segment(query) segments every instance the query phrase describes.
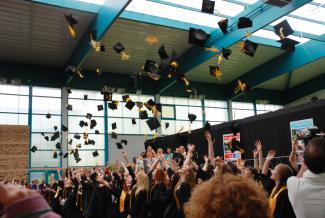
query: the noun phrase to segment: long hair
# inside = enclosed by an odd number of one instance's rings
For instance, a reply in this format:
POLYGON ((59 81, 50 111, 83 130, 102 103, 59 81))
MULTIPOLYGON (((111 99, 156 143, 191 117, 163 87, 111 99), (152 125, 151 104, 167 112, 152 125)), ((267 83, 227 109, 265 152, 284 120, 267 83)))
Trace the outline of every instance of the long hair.
POLYGON ((142 171, 138 174, 137 178, 137 182, 135 186, 136 188, 136 190, 135 195, 137 196, 140 191, 148 191, 149 189, 149 180, 147 174, 146 174, 142 171))
POLYGON ((154 176, 154 180, 156 184, 163 183, 165 186, 167 183, 167 181, 166 176, 163 170, 161 169, 156 169, 155 175, 154 176))
POLYGON ((280 189, 287 184, 287 179, 292 176, 293 176, 293 171, 288 165, 280 163, 276 166, 278 171, 279 177, 279 182, 276 187, 273 195, 277 194, 280 189))
POLYGON ((193 168, 189 168, 188 172, 187 173, 183 179, 179 179, 178 183, 177 184, 174 189, 174 197, 177 206, 180 210, 182 207, 178 198, 177 197, 176 192, 180 187, 183 182, 187 182, 192 190, 195 185, 196 181, 196 174, 193 168))

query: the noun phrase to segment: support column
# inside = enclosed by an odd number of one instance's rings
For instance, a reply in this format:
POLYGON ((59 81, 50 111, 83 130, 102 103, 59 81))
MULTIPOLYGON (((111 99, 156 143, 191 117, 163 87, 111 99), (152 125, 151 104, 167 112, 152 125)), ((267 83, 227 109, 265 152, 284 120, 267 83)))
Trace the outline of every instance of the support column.
POLYGON ((227 102, 228 112, 228 121, 232 121, 233 120, 232 107, 232 100, 228 100, 227 102))
POLYGON ((108 163, 109 159, 109 141, 108 137, 109 139, 108 130, 108 105, 106 101, 104 101, 104 151, 105 157, 104 155, 105 159, 104 158, 105 162, 105 166, 108 163))
POLYGON ((28 174, 28 180, 30 183, 30 179, 31 163, 31 151, 32 135, 32 86, 29 86, 29 92, 28 109, 28 118, 29 134, 29 150, 28 148, 29 156, 29 162, 28 169, 29 167, 28 174))
POLYGON ((205 106, 204 99, 201 99, 201 104, 202 114, 202 118, 203 128, 205 125, 206 121, 206 117, 205 106))
MULTIPOLYGON (((68 94, 65 87, 62 87, 61 92, 61 124, 69 128, 68 123, 68 111, 66 107, 67 104, 68 106, 68 94)), ((61 139, 62 151, 64 155, 67 151, 68 153, 68 132, 63 132, 62 129, 62 125, 61 127, 61 131, 62 135, 61 139)), ((61 168, 67 168, 68 166, 68 158, 65 158, 61 157, 61 168)))
MULTIPOLYGON (((155 99, 155 103, 159 104, 160 102, 160 94, 156 94, 154 97, 155 99)), ((161 127, 159 128, 158 128, 156 132, 157 136, 161 136, 162 134, 162 127, 161 127)), ((161 124, 161 115, 156 117, 161 124)))
POLYGON ((253 105, 254 111, 254 115, 258 115, 257 114, 256 102, 254 100, 253 105))

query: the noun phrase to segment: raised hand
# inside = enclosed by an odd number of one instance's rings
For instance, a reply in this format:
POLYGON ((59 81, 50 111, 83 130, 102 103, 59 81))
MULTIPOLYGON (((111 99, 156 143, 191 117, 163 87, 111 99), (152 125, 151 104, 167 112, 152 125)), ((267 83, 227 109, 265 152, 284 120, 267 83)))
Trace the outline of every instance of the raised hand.
POLYGON ((237 160, 237 168, 241 170, 242 169, 245 167, 245 161, 239 158, 237 160))
POLYGON ((205 137, 208 142, 212 142, 212 137, 210 132, 209 131, 205 131, 207 132, 204 132, 205 137))
POLYGON ((256 140, 255 145, 257 152, 261 152, 262 150, 262 144, 260 140, 258 140, 260 139, 256 140))
POLYGON ((188 144, 187 146, 188 152, 192 152, 194 150, 195 146, 194 144, 188 144))
POLYGON ((258 157, 259 151, 256 149, 254 149, 253 152, 253 157, 256 158, 258 157))
POLYGON ((274 159, 274 158, 276 154, 276 150, 274 149, 270 149, 272 150, 269 150, 267 155, 266 160, 270 160, 274 159))
POLYGON ((209 157, 206 155, 204 155, 204 161, 207 162, 209 161, 209 157))
POLYGON ((218 155, 215 159, 215 164, 217 165, 221 165, 223 161, 221 157, 219 156, 218 155))

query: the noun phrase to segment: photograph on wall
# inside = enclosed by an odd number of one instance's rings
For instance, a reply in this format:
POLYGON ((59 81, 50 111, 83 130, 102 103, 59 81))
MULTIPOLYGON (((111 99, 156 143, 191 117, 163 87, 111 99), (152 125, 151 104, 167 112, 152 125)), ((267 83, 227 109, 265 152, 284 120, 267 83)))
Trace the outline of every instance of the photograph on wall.
POLYGON ((303 159, 303 154, 305 145, 304 142, 305 137, 309 134, 309 130, 308 129, 313 127, 314 126, 312 117, 311 119, 307 119, 295 121, 290 122, 291 142, 292 144, 296 144, 297 148, 296 152, 297 160, 298 164, 301 164, 303 159))
POLYGON ((239 132, 236 136, 232 134, 224 134, 223 137, 223 141, 224 157, 224 161, 235 161, 239 158, 241 158, 241 153, 239 150, 233 149, 236 147, 232 145, 235 141, 236 143, 240 142, 240 134, 239 132))

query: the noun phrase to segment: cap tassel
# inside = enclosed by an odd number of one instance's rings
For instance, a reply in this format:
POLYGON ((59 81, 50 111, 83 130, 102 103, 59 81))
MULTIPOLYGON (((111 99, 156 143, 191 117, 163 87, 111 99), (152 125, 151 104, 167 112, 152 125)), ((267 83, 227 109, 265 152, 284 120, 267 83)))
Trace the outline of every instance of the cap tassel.
POLYGON ((284 29, 282 26, 279 30, 280 34, 280 39, 284 39, 285 38, 284 31, 283 33, 284 29))
POLYGON ((252 33, 247 31, 245 35, 247 38, 251 37, 252 35, 252 33))
POLYGON ((102 69, 100 68, 96 68, 96 75, 99 76, 102 74, 102 69))
POLYGON ((178 68, 178 64, 174 59, 170 64, 170 66, 174 68, 178 68))
POLYGON ((157 37, 153 36, 154 35, 151 35, 147 36, 145 40, 149 45, 153 45, 157 43, 158 41, 157 37))
POLYGON ((70 25, 68 25, 68 29, 70 37, 73 39, 75 39, 77 35, 76 31, 74 27, 70 25))
POLYGON ((122 61, 126 61, 129 60, 130 56, 128 53, 123 51, 121 55, 121 57, 122 61))
POLYGON ((218 63, 217 61, 218 65, 221 65, 223 58, 222 54, 221 56, 220 54, 218 57, 218 63))

